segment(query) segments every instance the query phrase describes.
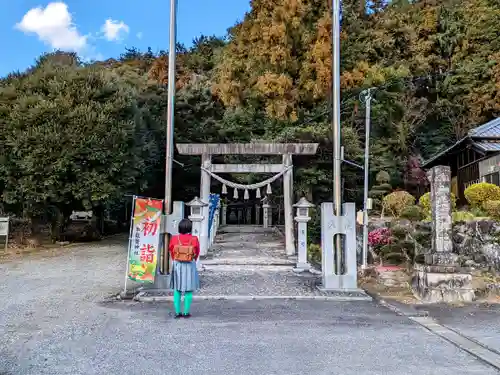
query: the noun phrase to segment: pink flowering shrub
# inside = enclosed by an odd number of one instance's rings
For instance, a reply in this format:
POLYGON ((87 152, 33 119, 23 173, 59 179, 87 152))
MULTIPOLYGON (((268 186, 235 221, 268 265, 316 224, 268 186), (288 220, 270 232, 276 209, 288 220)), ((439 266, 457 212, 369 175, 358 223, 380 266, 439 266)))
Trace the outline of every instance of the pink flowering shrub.
POLYGON ((368 237, 368 242, 371 247, 377 247, 389 244, 391 241, 391 232, 389 228, 379 228, 369 232, 368 237))

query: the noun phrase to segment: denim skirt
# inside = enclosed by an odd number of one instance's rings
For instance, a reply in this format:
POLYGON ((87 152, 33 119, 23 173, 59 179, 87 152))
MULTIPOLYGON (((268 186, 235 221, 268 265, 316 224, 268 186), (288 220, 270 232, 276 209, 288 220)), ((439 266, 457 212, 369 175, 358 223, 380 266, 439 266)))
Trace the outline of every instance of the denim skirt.
POLYGON ((199 287, 199 277, 198 272, 196 266, 196 261, 188 262, 173 261, 173 265, 170 280, 170 289, 182 292, 191 292, 196 291, 199 287))

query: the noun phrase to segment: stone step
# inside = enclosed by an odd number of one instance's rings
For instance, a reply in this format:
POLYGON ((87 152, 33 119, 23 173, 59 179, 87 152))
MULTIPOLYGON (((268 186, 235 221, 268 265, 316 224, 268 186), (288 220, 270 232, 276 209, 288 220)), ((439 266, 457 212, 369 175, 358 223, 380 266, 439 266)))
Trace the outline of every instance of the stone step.
POLYGON ((232 242, 230 243, 216 243, 213 247, 214 250, 224 251, 233 250, 237 250, 246 249, 254 251, 265 250, 275 250, 279 251, 282 250, 285 252, 283 244, 278 244, 268 243, 264 244, 252 243, 251 244, 238 242, 232 242))
POLYGON ((272 233, 275 231, 274 228, 263 228, 262 226, 244 225, 239 226, 237 225, 225 225, 227 226, 223 226, 219 227, 218 232, 218 236, 219 234, 232 233, 272 233))
POLYGON ((293 274, 293 265, 275 265, 271 264, 267 265, 263 264, 220 264, 222 265, 213 264, 211 265, 202 263, 204 269, 202 273, 205 271, 224 272, 244 272, 267 273, 288 273, 293 274))
POLYGON ((292 266, 297 263, 292 260, 275 258, 254 258, 250 259, 246 258, 216 258, 214 259, 201 260, 203 265, 265 265, 292 266))

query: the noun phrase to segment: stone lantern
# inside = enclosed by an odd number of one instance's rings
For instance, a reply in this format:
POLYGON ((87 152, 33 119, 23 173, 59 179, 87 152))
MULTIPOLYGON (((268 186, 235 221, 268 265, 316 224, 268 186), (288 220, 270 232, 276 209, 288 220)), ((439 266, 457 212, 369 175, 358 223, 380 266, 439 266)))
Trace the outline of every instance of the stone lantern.
POLYGON ((193 221, 202 216, 202 208, 208 205, 208 204, 204 202, 200 199, 196 197, 188 203, 186 205, 190 208, 190 212, 189 219, 193 221))
MULTIPOLYGON (((200 241, 201 226, 204 218, 203 213, 203 208, 209 205, 203 201, 196 196, 193 200, 186 204, 190 209, 190 214, 188 217, 192 222, 192 235, 197 236, 200 241)), ((197 267, 200 271, 202 269, 202 265, 199 257, 197 263, 197 267)), ((207 255, 205 254, 199 254, 202 255, 207 255)))
POLYGON ((298 258, 296 267, 294 269, 295 272, 301 272, 308 271, 311 267, 308 261, 307 256, 307 224, 311 219, 309 209, 315 206, 309 202, 303 196, 297 203, 292 206, 296 208, 296 215, 295 220, 298 224, 298 258))

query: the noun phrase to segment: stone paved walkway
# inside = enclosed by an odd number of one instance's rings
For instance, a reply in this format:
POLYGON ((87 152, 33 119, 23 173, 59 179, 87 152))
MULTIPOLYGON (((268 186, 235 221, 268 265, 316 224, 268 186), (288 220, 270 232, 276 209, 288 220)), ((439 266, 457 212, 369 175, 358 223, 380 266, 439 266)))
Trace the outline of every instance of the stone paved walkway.
POLYGON ((202 286, 199 295, 234 295, 257 296, 293 296, 316 295, 320 293, 314 288, 319 276, 307 273, 299 275, 293 272, 295 260, 287 258, 284 248, 284 241, 280 235, 272 230, 259 227, 243 226, 241 227, 229 227, 223 228, 216 238, 216 242, 207 259, 203 261, 204 269, 201 273, 202 286))
POLYGON ((216 238, 216 241, 214 245, 203 264, 207 266, 222 265, 252 265, 269 266, 273 265, 284 266, 294 266, 295 260, 286 258, 284 246, 284 239, 274 230, 251 226, 229 226, 221 229, 216 238))
MULTIPOLYGON (((335 292, 323 293, 316 287, 321 281, 321 274, 306 272, 298 274, 293 271, 297 258, 288 258, 285 253, 285 246, 283 237, 275 230, 254 226, 227 226, 220 229, 214 245, 205 259, 202 259, 203 269, 200 273, 201 288, 194 296, 198 299, 218 299, 287 298, 309 298, 343 300, 371 300, 369 296, 360 292, 335 292)), ((169 300, 173 297, 171 291, 147 291, 137 294, 136 299, 143 302, 169 300)))

